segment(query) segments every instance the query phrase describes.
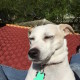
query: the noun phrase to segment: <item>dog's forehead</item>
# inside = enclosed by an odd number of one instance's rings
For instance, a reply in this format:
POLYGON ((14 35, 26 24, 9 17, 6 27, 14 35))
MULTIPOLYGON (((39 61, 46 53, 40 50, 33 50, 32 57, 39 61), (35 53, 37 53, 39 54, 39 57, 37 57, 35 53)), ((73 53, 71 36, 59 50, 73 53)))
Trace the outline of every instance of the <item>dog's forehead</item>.
POLYGON ((47 25, 38 26, 35 28, 33 30, 31 35, 36 35, 37 33, 37 35, 50 34, 56 34, 57 31, 58 33, 59 28, 58 30, 58 25, 51 24, 47 24, 47 25))

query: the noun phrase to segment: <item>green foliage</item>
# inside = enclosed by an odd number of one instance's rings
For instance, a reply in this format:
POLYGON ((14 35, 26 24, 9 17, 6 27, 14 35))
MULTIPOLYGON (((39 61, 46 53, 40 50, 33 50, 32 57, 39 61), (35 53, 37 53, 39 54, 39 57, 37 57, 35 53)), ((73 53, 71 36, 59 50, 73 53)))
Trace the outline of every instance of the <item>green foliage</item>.
POLYGON ((69 9, 71 14, 72 14, 76 17, 80 17, 80 0, 71 0, 70 3, 70 9, 69 9))
POLYGON ((4 21, 8 23, 14 23, 18 22, 29 21, 33 20, 46 18, 47 19, 51 21, 56 22, 58 19, 59 21, 63 20, 65 14, 73 14, 75 16, 79 16, 80 14, 80 0, 0 0, 0 18, 4 21))

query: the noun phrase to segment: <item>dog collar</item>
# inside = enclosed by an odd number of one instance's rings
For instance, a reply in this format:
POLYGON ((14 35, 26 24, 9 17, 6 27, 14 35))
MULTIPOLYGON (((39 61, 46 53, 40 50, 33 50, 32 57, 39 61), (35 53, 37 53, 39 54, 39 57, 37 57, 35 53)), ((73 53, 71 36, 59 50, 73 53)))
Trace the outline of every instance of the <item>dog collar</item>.
POLYGON ((43 68, 47 66, 56 65, 62 63, 63 61, 62 62, 54 63, 47 64, 41 65, 41 68, 43 68))

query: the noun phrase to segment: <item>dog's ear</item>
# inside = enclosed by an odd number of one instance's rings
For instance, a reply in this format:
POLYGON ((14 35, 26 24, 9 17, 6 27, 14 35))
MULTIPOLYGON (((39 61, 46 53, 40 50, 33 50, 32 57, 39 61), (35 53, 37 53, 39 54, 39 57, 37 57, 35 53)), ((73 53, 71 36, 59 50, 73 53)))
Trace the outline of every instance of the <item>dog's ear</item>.
POLYGON ((74 34, 74 30, 73 29, 70 25, 66 24, 60 24, 60 29, 64 31, 64 34, 65 36, 69 34, 74 34))

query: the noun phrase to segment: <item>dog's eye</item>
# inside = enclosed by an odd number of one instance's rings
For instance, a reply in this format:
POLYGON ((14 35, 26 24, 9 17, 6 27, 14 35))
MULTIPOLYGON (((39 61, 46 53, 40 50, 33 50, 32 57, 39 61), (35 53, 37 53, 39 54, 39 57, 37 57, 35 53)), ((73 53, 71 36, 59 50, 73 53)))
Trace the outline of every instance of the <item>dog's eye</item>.
POLYGON ((31 40, 34 40, 33 36, 32 38, 28 38, 31 40))
POLYGON ((44 39, 49 39, 53 38, 53 36, 45 36, 44 39))

